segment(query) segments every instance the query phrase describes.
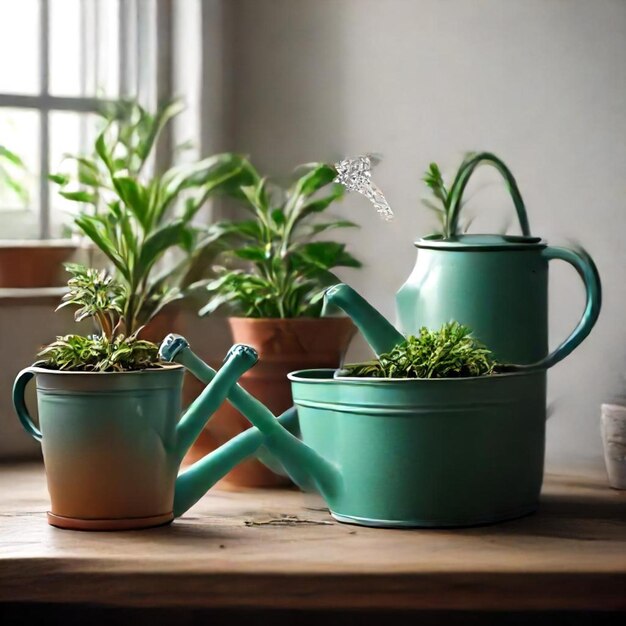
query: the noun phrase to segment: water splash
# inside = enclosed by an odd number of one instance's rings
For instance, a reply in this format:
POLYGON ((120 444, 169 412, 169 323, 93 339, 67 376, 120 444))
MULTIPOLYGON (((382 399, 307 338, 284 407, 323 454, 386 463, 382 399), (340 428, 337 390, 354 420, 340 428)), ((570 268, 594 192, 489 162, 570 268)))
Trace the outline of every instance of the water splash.
POLYGON ((383 193, 371 180, 371 172, 373 157, 370 155, 361 155, 357 157, 345 159, 334 165, 338 174, 334 182, 344 185, 348 191, 360 193, 370 200, 379 214, 384 220, 388 221, 392 219, 394 215, 383 193))

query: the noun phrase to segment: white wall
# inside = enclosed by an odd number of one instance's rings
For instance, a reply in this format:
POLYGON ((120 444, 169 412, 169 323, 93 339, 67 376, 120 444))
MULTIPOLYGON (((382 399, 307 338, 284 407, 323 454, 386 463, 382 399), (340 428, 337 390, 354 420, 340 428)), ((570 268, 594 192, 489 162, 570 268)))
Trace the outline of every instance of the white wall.
MULTIPOLYGON (((395 222, 384 225, 361 198, 350 198, 341 211, 364 226, 350 237, 354 250, 367 263, 364 271, 345 273, 344 277, 389 316, 393 316, 393 294, 408 275, 416 257, 411 241, 433 227, 429 213, 420 207, 421 174, 431 159, 452 170, 466 150, 489 149, 502 157, 513 169, 527 204, 532 230, 554 243, 581 242, 595 258, 603 279, 605 299, 599 325, 582 347, 550 373, 550 399, 555 408, 548 424, 548 464, 600 461, 599 403, 619 390, 626 355, 626 246, 626 2, 619 0, 266 0, 228 0, 232 21, 232 93, 227 105, 234 131, 231 148, 248 152, 265 172, 281 178, 299 163, 373 151, 385 156, 375 175, 397 213, 395 222)), ((574 272, 564 267, 552 268, 550 333, 553 344, 563 339, 575 323, 582 309, 582 291, 574 272)), ((473 189, 481 188, 471 205, 479 215, 471 230, 496 232, 514 212, 495 176, 485 172, 473 189)), ((362 345, 353 354, 363 356, 362 345)))

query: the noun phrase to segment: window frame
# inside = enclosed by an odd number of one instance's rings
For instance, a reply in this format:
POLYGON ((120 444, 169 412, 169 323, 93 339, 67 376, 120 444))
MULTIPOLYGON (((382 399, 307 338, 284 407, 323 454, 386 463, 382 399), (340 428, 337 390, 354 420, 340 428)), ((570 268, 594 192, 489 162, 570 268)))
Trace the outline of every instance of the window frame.
MULTIPOLYGON (((118 98, 135 97, 143 106, 152 107, 171 94, 171 75, 172 53, 171 45, 172 21, 172 0, 118 0, 118 98), (148 71, 138 71, 144 64, 146 58, 149 62, 148 71)), ((0 109, 8 108, 35 111, 39 114, 39 213, 38 217, 39 229, 38 238, 44 240, 51 238, 51 209, 49 179, 50 169, 50 113, 58 111, 80 113, 95 113, 114 98, 102 98, 84 95, 76 96, 59 96, 50 94, 50 0, 39 0, 39 94, 31 95, 0 92, 0 109)), ((85 58, 89 43, 85 34, 89 20, 96 25, 98 4, 108 0, 80 0, 81 20, 81 58, 85 58)), ((157 156, 157 166, 165 165, 171 161, 171 143, 166 141, 157 156)), ((84 61, 80 66, 81 91, 86 92, 89 69, 84 61)), ((100 48, 97 36, 98 29, 94 27, 96 64, 100 48)))

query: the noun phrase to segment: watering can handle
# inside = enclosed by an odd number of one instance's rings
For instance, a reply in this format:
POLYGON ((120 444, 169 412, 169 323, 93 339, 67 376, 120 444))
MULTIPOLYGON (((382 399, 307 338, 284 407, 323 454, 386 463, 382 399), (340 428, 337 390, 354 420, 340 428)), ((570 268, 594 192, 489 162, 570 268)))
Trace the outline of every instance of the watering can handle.
POLYGON ((550 368, 570 354, 587 337, 597 320, 600 312, 602 298, 601 283, 597 269, 591 257, 584 251, 575 251, 560 247, 547 247, 541 253, 548 261, 556 259, 565 261, 573 266, 583 281, 586 291, 586 306, 582 317, 574 330, 567 339, 563 342, 551 353, 543 359, 536 363, 521 367, 521 369, 546 369, 550 368))
POLYGON ((16 412, 21 423, 24 428, 32 437, 38 441, 42 441, 42 433, 35 425, 27 409, 24 396, 26 387, 29 381, 33 378, 35 374, 30 368, 26 368, 19 373, 16 378, 13 386, 12 395, 13 402, 16 412))
POLYGON ((531 236, 525 205, 514 177, 506 165, 497 157, 493 153, 483 152, 476 155, 465 163, 458 172, 449 193, 450 201, 449 209, 450 221, 450 237, 456 237, 462 197, 469 179, 477 166, 484 162, 492 165, 498 170, 505 180, 514 203, 522 232, 524 236, 531 236))

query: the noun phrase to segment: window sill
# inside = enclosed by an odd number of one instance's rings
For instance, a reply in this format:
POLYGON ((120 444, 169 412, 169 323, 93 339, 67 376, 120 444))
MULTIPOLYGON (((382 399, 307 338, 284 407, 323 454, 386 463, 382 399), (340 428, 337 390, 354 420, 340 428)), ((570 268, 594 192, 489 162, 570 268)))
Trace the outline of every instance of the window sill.
POLYGON ((59 287, 25 288, 0 288, 0 306, 11 305, 38 304, 47 304, 52 303, 55 307, 62 297, 67 291, 67 287, 63 286, 59 287))

